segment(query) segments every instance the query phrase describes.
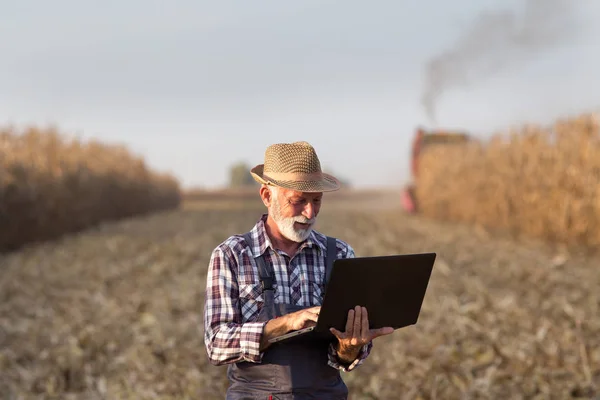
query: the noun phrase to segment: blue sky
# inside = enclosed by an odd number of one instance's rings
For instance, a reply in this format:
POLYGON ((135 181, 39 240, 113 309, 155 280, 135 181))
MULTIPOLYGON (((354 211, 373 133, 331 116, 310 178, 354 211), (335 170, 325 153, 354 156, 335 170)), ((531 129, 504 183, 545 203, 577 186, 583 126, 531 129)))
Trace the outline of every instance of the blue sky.
POLYGON ((125 144, 133 151, 144 156, 151 167, 176 174, 185 186, 215 187, 227 183, 227 168, 234 162, 261 163, 267 144, 305 140, 315 146, 324 167, 359 186, 399 185, 408 179, 409 143, 416 126, 460 128, 482 137, 524 122, 548 123, 559 117, 600 109, 600 27, 592 21, 600 19, 600 2, 593 0, 571 0, 569 21, 564 11, 546 15, 550 3, 567 3, 563 0, 546 0, 526 29, 557 32, 557 40, 540 47, 519 52, 491 37, 473 34, 468 41, 480 40, 472 60, 465 59, 461 65, 473 66, 467 86, 452 86, 438 99, 435 121, 430 121, 421 103, 427 62, 443 52, 454 49, 484 12, 515 11, 519 17, 526 3, 541 4, 541 0, 443 0, 369 2, 324 0, 295 2, 107 1, 97 3, 56 0, 52 2, 0 0, 0 124, 57 126, 67 133, 125 144), (484 69, 501 65, 493 74, 483 74, 484 69))

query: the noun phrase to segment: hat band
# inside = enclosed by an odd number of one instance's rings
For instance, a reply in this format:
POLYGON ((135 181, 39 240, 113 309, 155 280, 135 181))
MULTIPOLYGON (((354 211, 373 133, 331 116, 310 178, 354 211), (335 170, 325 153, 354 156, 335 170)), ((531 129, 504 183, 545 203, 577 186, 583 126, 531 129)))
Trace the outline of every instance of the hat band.
POLYGON ((263 173, 263 179, 267 180, 288 181, 301 181, 305 182, 312 181, 318 181, 322 180, 323 176, 321 172, 307 173, 288 173, 272 172, 268 174, 263 173))

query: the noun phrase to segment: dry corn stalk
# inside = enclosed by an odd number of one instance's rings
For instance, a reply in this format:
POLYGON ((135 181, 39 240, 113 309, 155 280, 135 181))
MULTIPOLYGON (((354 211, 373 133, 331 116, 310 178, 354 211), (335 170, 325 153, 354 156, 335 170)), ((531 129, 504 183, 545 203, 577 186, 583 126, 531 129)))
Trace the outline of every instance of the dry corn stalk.
POLYGON ((464 222, 521 233, 560 242, 596 246, 600 244, 600 123, 597 115, 590 114, 559 121, 550 127, 526 126, 503 135, 498 134, 487 144, 475 141, 453 146, 431 146, 421 155, 420 166, 421 173, 416 191, 420 209, 423 215, 439 219, 464 222))
POLYGON ((149 170, 142 159, 134 156, 124 147, 106 145, 93 140, 85 144, 79 140, 67 138, 54 129, 27 128, 22 133, 10 128, 0 129, 0 251, 14 249, 30 242, 55 238, 63 234, 89 227, 102 221, 116 219, 178 206, 180 201, 179 184, 173 177, 149 170))

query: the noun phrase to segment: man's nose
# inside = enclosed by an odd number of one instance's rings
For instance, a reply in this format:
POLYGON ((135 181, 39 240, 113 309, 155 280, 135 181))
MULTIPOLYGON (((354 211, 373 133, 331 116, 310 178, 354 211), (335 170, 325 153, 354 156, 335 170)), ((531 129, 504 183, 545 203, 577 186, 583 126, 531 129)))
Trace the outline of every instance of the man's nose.
POLYGON ((303 214, 306 218, 310 219, 314 218, 315 214, 315 209, 314 205, 310 202, 308 202, 304 208, 304 212, 303 214))

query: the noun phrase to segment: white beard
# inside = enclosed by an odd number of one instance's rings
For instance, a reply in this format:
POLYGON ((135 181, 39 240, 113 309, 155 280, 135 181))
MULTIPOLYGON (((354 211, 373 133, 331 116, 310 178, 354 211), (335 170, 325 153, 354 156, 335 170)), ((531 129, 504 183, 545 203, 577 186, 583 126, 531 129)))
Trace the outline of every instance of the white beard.
POLYGON ((271 216, 276 223, 282 235, 288 239, 298 243, 302 242, 308 238, 313 228, 314 223, 316 222, 315 218, 309 219, 303 216, 288 217, 286 218, 282 217, 280 205, 276 196, 272 197, 271 216), (311 225, 305 229, 296 229, 293 222, 306 223, 311 225))

